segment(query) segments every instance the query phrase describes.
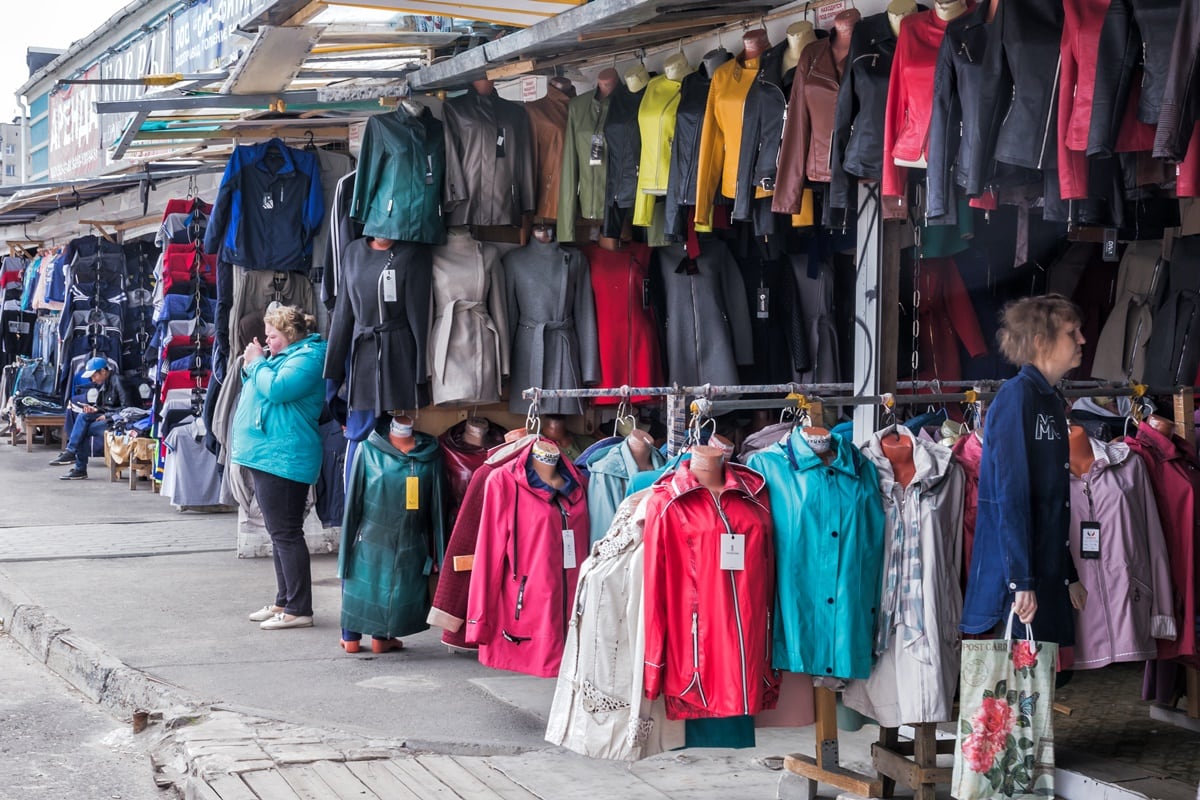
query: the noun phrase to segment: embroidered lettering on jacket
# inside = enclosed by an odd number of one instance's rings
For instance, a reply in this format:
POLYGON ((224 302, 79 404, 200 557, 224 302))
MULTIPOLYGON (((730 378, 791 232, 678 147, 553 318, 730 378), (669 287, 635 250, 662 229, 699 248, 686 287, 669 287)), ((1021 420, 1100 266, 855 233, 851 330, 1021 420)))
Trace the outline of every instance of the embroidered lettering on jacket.
POLYGON ((1035 431, 1035 441, 1051 441, 1061 439, 1061 434, 1057 426, 1055 418, 1051 415, 1043 414, 1038 414, 1035 431))

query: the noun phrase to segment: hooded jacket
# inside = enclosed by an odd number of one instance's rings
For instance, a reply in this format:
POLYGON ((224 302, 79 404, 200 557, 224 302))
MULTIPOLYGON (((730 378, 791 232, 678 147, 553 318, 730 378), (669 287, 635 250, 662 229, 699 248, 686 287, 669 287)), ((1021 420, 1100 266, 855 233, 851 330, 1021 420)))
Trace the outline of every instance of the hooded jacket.
POLYGON ((589 548, 585 481, 568 459, 559 460, 559 473, 568 481, 562 492, 556 491, 530 478, 532 442, 515 458, 487 476, 467 608, 466 642, 479 645, 480 664, 541 677, 555 677, 559 670, 580 566, 589 548), (575 564, 566 561, 565 540, 573 543, 575 564))
POLYGON ((593 758, 634 761, 685 745, 683 723, 667 720, 664 699, 646 700, 643 691, 643 666, 645 647, 645 624, 643 601, 645 502, 648 490, 622 501, 606 537, 592 545, 591 554, 582 566, 545 737, 547 741, 593 758))
MULTIPOLYGON (((604 452, 602 456, 588 464, 588 505, 590 524, 590 537, 593 544, 605 536, 620 504, 625 497, 630 477, 641 471, 626 439, 618 445, 604 452)), ((651 447, 649 451, 650 469, 655 470, 665 466, 666 458, 658 449, 651 447)))
POLYGON ((446 239, 442 211, 442 196, 446 167, 446 144, 443 125, 427 107, 415 116, 402 108, 392 113, 372 116, 366 123, 351 207, 353 219, 363 224, 363 236, 440 245, 446 239))
POLYGON ((638 110, 638 125, 641 137, 640 162, 637 172, 633 224, 645 227, 652 226, 655 197, 667 195, 672 147, 675 136, 676 117, 681 98, 682 83, 661 74, 651 79, 645 89, 638 110))
POLYGON ((495 246, 475 240, 466 229, 456 229, 450 232, 445 245, 434 249, 432 255, 433 321, 428 343, 430 380, 433 404, 484 404, 499 402, 503 378, 509 374, 509 328, 504 274, 499 250, 495 246))
POLYGON ((670 147, 671 157, 665 213, 665 232, 675 240, 682 240, 685 235, 685 207, 695 206, 698 156, 702 128, 711 81, 711 74, 723 63, 733 57, 728 51, 721 49, 707 53, 697 71, 685 76, 681 83, 680 98, 675 118, 675 135, 670 147))
POLYGON ((242 370, 242 387, 231 427, 230 460, 235 464, 301 483, 314 484, 319 476, 323 451, 318 422, 324 405, 325 389, 321 374, 327 346, 318 334, 312 334, 286 347, 280 354, 258 359, 242 370))
POLYGON ((348 495, 343 519, 338 560, 338 577, 342 579, 341 628, 382 638, 406 636, 428 629, 426 618, 429 607, 429 577, 435 565, 441 563, 447 534, 445 486, 441 453, 433 436, 416 431, 414 447, 407 454, 395 447, 387 437, 374 431, 356 450, 347 486, 348 495), (413 478, 417 480, 416 500, 408 489, 413 478))
POLYGON ((972 431, 963 435, 953 444, 952 451, 956 461, 962 469, 964 478, 963 536, 962 559, 960 567, 960 587, 965 591, 972 557, 974 537, 978 510, 978 495, 979 473, 982 456, 982 442, 979 435, 972 431))
POLYGON ((770 504, 762 476, 739 464, 727 463, 724 469, 725 483, 715 497, 696 477, 687 462, 655 484, 646 503, 644 602, 646 631, 644 693, 651 700, 664 693, 669 719, 694 719, 748 715, 776 706, 780 676, 771 667, 771 598, 774 593, 775 565, 770 504), (744 569, 722 569, 722 552, 731 545, 742 549, 744 569), (725 541, 729 535, 743 537, 734 543, 725 541))
POLYGON ((827 465, 809 446, 802 429, 795 429, 786 440, 749 456, 748 466, 762 473, 772 493, 778 581, 773 664, 779 669, 822 677, 865 679, 870 676, 882 570, 884 519, 877 469, 848 441, 834 434, 830 446, 835 458, 827 465))
MULTIPOLYGON (((599 386, 613 388, 623 386, 648 387, 660 386, 663 382, 658 330, 650 290, 651 248, 644 243, 629 242, 614 252, 592 243, 581 248, 589 265, 589 274, 596 311, 597 339, 600 371, 599 386)), ((617 398, 597 398, 597 405, 616 404, 617 398)), ((646 399, 633 397, 632 402, 646 399)))
POLYGON ((557 216, 562 170, 561 170, 568 118, 568 109, 571 97, 555 86, 548 84, 546 96, 524 105, 534 138, 537 187, 534 217, 554 220, 557 216))
POLYGON ((885 514, 883 582, 875 645, 877 660, 867 681, 853 681, 842 694, 845 704, 887 727, 953 720, 953 702, 959 675, 961 596, 959 589, 962 535, 964 476, 949 448, 916 437, 903 425, 875 433, 862 452, 877 468, 885 514), (915 473, 906 487, 895 482, 892 464, 883 450, 883 439, 896 435, 909 439, 915 473))
POLYGON ((1115 662, 1142 661, 1157 657, 1156 639, 1174 640, 1177 634, 1170 570, 1162 527, 1145 465, 1124 443, 1107 444, 1095 439, 1089 439, 1095 459, 1085 476, 1071 476, 1071 553, 1082 584, 1090 592, 1084 610, 1076 612, 1075 669, 1095 669, 1115 662), (1081 545, 1081 526, 1086 520, 1100 525, 1098 558, 1085 558, 1081 545))
POLYGON ((522 215, 534 211, 537 201, 533 139, 528 116, 523 106, 493 94, 482 95, 471 89, 464 95, 446 101, 443 108, 447 159, 445 187, 445 204, 447 225, 511 226, 521 224, 522 215))
POLYGON ((1166 271, 1165 297, 1154 313, 1154 328, 1146 345, 1146 366, 1143 378, 1149 385, 1166 387, 1193 383, 1200 365, 1200 272, 1195 268, 1200 258, 1200 235, 1176 239, 1166 271))
POLYGON ((561 172, 559 200, 557 216, 557 239, 562 242, 574 242, 576 218, 598 220, 603 219, 606 177, 607 148, 600 148, 598 163, 591 163, 592 141, 594 136, 602 137, 612 95, 601 97, 596 89, 574 97, 569 103, 561 172))
POLYGON ((1093 377, 1108 380, 1141 382, 1146 366, 1146 346, 1154 329, 1154 313, 1161 303, 1167 280, 1167 268, 1161 257, 1161 241, 1133 241, 1127 245, 1119 267, 1115 304, 1105 323, 1098 340, 1091 373, 1093 377))

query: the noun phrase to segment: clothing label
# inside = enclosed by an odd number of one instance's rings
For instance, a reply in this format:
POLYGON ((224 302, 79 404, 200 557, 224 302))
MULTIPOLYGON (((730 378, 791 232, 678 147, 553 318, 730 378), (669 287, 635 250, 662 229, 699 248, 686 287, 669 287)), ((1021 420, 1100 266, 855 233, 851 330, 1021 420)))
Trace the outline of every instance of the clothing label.
POLYGON ((765 287, 759 287, 757 291, 756 300, 756 315, 758 319, 769 319, 769 288, 765 287))
POLYGON ((1119 261, 1117 234, 1117 229, 1113 228, 1105 228, 1103 236, 1103 242, 1102 259, 1106 262, 1115 262, 1119 261))
POLYGON ((406 477, 406 510, 419 510, 419 477, 414 475, 406 477))
POLYGON ((1092 521, 1081 521, 1081 557, 1085 559, 1100 559, 1100 523, 1092 521))
POLYGON ((745 569, 745 535, 728 533, 721 536, 721 548, 720 569, 724 570, 741 571, 745 569))
POLYGON ((504 128, 500 128, 496 141, 496 157, 501 158, 505 157, 505 132, 504 128))
POLYGON ((262 198, 262 210, 274 210, 274 196, 269 192, 264 192, 262 198))
POLYGON ((425 183, 427 185, 433 185, 434 181, 434 176, 432 156, 427 154, 426 158, 425 183))
POLYGON ((572 529, 565 529, 562 531, 563 543, 563 569, 572 569, 577 566, 576 551, 574 533, 572 529))
POLYGON ((384 302, 394 302, 398 299, 396 283, 396 273, 394 269, 385 269, 381 276, 383 295, 384 302))
POLYGON ((650 282, 650 278, 644 278, 642 282, 642 300, 643 310, 649 309, 651 304, 650 282))
POLYGON ((593 167, 602 165, 605 148, 605 142, 602 134, 596 133, 591 136, 590 143, 589 159, 588 164, 593 167))

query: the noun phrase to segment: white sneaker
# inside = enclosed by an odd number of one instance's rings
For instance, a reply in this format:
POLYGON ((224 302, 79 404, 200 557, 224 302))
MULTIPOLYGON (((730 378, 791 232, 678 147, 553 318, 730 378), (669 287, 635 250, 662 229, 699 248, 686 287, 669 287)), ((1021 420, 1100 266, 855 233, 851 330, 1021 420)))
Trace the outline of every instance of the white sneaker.
POLYGON ((261 609, 248 615, 248 620, 255 622, 263 622, 271 619, 277 614, 282 612, 274 605, 268 604, 261 609))
POLYGON ((312 627, 313 625, 313 616, 295 616, 290 619, 286 619, 285 613, 279 613, 274 615, 271 619, 265 621, 260 624, 260 628, 264 630, 271 630, 312 627))

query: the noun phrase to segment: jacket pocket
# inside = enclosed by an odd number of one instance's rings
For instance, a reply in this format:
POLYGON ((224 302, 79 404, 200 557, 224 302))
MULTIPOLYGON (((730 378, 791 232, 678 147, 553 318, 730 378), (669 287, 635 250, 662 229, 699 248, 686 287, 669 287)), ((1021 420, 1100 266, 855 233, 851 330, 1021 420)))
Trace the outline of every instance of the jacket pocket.
POLYGON ((519 620, 524 606, 524 597, 528 575, 523 575, 520 580, 515 601, 514 616, 514 620, 519 620))

